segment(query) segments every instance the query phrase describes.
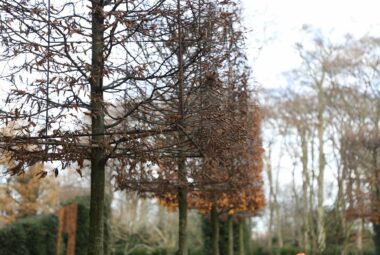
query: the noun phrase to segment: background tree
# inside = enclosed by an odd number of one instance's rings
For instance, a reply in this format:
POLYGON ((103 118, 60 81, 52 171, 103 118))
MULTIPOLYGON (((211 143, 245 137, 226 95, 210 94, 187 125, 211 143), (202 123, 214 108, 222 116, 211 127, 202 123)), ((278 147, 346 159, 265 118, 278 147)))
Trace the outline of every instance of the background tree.
MULTIPOLYGON (((325 179, 324 184, 327 188, 323 193, 329 200, 322 203, 322 209, 327 212, 328 217, 324 227, 336 233, 333 241, 330 235, 326 245, 328 250, 340 250, 342 255, 356 249, 363 250, 363 241, 368 246, 367 234, 368 229, 365 220, 346 216, 350 214, 350 193, 359 196, 368 193, 366 186, 370 183, 362 180, 367 179, 356 163, 345 162, 358 162, 356 158, 360 153, 355 150, 349 153, 345 152, 348 148, 346 135, 354 133, 358 135, 364 132, 370 141, 375 139, 366 130, 374 130, 377 125, 378 114, 376 105, 378 94, 376 87, 377 81, 377 53, 376 39, 367 37, 358 39, 348 36, 344 40, 334 43, 318 35, 315 40, 307 40, 297 47, 302 55, 301 67, 287 76, 293 89, 289 90, 268 92, 265 109, 266 116, 264 124, 270 131, 264 133, 266 142, 274 144, 271 151, 274 158, 279 158, 283 155, 292 159, 292 164, 286 164, 287 171, 292 171, 294 175, 290 182, 291 191, 295 194, 293 207, 298 208, 287 217, 287 227, 290 232, 286 234, 292 240, 297 241, 303 248, 307 247, 307 239, 311 240, 308 247, 314 252, 316 245, 312 242, 317 233, 313 223, 317 222, 317 209, 318 201, 316 189, 319 189, 318 178, 321 163, 320 136, 321 132, 318 117, 323 116, 323 144, 326 175, 330 178, 325 179), (281 134, 281 139, 277 140, 267 135, 274 132, 281 134), (319 91, 315 85, 322 77, 325 83, 319 91), (301 226, 297 224, 303 213, 303 222, 301 226), (282 152, 278 152, 279 145, 284 148, 282 152), (306 234, 308 221, 310 234, 306 234), (323 114, 321 114, 321 103, 323 103, 323 114), (299 237, 304 234, 303 238, 299 237)), ((283 214, 287 212, 285 205, 279 204, 283 214)), ((365 199, 359 200, 352 201, 368 203, 365 199)), ((277 165, 270 162, 272 167, 276 169, 277 165)))

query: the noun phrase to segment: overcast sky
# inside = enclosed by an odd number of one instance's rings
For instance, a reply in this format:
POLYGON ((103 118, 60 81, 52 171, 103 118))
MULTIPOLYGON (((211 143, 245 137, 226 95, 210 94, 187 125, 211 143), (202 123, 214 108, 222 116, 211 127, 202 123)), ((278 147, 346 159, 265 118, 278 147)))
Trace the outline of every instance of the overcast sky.
POLYGON ((310 25, 321 32, 332 40, 343 37, 344 34, 351 33, 358 37, 368 33, 380 35, 380 1, 376 0, 266 0, 242 0, 243 8, 243 14, 245 18, 245 24, 250 32, 247 33, 248 38, 249 56, 255 78, 262 88, 271 88, 280 86, 284 86, 286 82, 281 73, 296 67, 298 59, 294 49, 295 42, 300 42, 305 35, 300 32, 304 24, 310 25))

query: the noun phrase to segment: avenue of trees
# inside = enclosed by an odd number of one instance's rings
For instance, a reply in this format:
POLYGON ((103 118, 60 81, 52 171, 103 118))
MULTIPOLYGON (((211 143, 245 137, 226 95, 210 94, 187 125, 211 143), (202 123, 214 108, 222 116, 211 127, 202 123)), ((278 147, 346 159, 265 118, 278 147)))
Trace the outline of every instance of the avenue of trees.
MULTIPOLYGON (((136 196, 155 198, 165 202, 167 207, 178 207, 178 255, 188 255, 188 208, 197 209, 210 216, 212 224, 212 254, 219 254, 218 219, 224 216, 236 221, 256 214, 264 205, 261 174, 263 149, 260 134, 260 116, 256 99, 251 90, 249 69, 246 65, 244 37, 240 22, 238 1, 212 1, 154 0, 150 1, 96 0, 65 0, 61 1, 39 0, 31 1, 18 0, 14 1, 0 1, 0 60, 3 70, 0 76, 7 91, 0 112, 2 164, 6 167, 5 173, 13 178, 25 179, 29 173, 39 180, 29 190, 37 188, 44 183, 42 179, 51 175, 61 178, 61 173, 74 169, 81 176, 85 176, 89 168, 90 200, 88 254, 101 254, 108 253, 103 241, 108 222, 104 216, 107 209, 106 196, 111 196, 114 189, 133 191, 136 196)), ((9 222, 23 216, 21 212, 5 208, 0 209, 9 222)), ((28 196, 14 189, 7 191, 4 202, 28 196)), ((41 213, 44 209, 30 205, 28 214, 41 213)), ((31 202, 49 204, 36 196, 31 202)), ((231 229, 229 252, 233 252, 233 242, 231 229)))
MULTIPOLYGON (((31 233, 38 224, 31 216, 45 214, 39 220, 57 228, 48 238, 58 243, 36 245, 56 252, 69 254, 74 249, 73 238, 64 233, 64 207, 78 195, 89 195, 82 199, 78 215, 81 222, 72 225, 81 225, 80 253, 92 255, 131 254, 210 254, 214 255, 279 254, 293 254, 304 251, 308 254, 380 254, 380 38, 369 35, 358 38, 349 35, 334 42, 305 25, 305 39, 294 47, 301 63, 285 74, 289 84, 288 88, 256 91, 246 55, 245 34, 238 0, 16 0, 12 1, 0 0, 0 79, 4 93, 0 95, 0 161, 2 176, 0 183, 0 240, 9 240, 8 248, 29 239, 23 233, 31 233), (19 235, 23 240, 11 239, 12 233, 19 235), (260 215, 258 222, 250 219, 260 215)), ((46 232, 45 226, 37 228, 46 232)))

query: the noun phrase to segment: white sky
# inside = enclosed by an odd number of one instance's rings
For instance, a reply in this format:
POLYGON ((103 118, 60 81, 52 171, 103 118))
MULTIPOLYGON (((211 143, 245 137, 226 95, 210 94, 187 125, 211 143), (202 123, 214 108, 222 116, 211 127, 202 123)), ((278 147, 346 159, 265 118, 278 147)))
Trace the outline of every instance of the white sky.
MULTIPOLYGON (((380 1, 375 0, 267 0, 242 0, 243 8, 243 15, 247 31, 249 61, 253 71, 253 75, 260 87, 264 89, 284 87, 288 84, 283 73, 297 67, 299 59, 294 47, 295 43, 302 42, 302 38, 306 38, 310 36, 301 31, 304 24, 309 25, 317 30, 332 41, 340 39, 345 35, 349 33, 359 37, 369 33, 380 36, 380 16, 378 12, 380 9, 380 1)), ((290 160, 285 159, 282 165, 285 171, 280 172, 280 179, 286 182, 291 182, 291 172, 292 166, 290 160)))
POLYGON ((251 32, 247 33, 250 60, 255 78, 262 88, 271 88, 285 85, 286 82, 281 73, 297 66, 298 60, 294 48, 295 43, 302 41, 302 36, 306 36, 299 31, 304 24, 310 25, 332 39, 336 38, 340 38, 345 34, 350 33, 359 37, 369 32, 380 36, 380 1, 376 0, 275 0, 242 0, 243 8, 243 15, 245 18, 245 25, 251 32))

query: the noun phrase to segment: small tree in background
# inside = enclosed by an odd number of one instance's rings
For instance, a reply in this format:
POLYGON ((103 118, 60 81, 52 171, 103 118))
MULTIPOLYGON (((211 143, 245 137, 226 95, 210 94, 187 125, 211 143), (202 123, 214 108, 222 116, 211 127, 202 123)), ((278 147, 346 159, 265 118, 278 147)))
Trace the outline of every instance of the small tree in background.
MULTIPOLYGON (((43 180, 45 169, 44 164, 39 162, 29 167, 27 171, 23 173, 19 173, 17 176, 4 178, 2 183, 0 183, 0 212, 0 223, 9 223, 18 218, 22 218, 43 213, 52 213, 57 209, 59 201, 58 200, 58 186, 56 181, 50 177, 43 180)), ((11 158, 11 154, 3 151, 0 160, 0 165, 6 169, 11 169, 17 166, 17 163, 11 158)), ((3 134, 11 133, 9 134, 15 133, 22 123, 9 123, 9 125, 2 132, 3 134)))

